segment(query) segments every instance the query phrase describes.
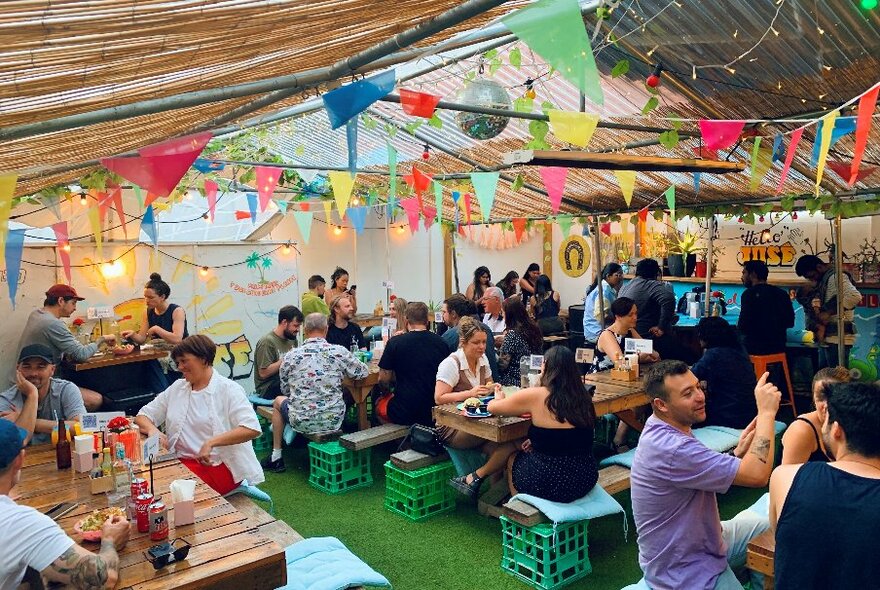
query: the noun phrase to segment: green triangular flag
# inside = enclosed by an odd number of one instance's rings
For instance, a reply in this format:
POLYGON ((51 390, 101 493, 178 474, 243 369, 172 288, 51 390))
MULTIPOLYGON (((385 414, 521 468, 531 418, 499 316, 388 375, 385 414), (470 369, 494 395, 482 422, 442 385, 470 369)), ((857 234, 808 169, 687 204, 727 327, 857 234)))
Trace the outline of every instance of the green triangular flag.
POLYGON ((569 236, 573 220, 572 216, 568 215, 564 215, 560 216, 557 216, 557 222, 563 234, 563 238, 568 238, 569 236))
POLYGON ((133 189, 138 202, 138 211, 144 211, 144 201, 142 192, 140 187, 136 185, 133 185, 133 189))
POLYGON ((367 205, 372 206, 376 204, 378 200, 378 193, 376 189, 369 189, 367 197, 367 205))
POLYGON ((309 243, 313 217, 313 213, 306 211, 294 211, 294 217, 300 230, 304 242, 307 244, 309 243))
POLYGON ((498 181, 500 177, 500 172, 482 172, 471 174, 471 181, 474 187, 477 198, 480 205, 481 213, 484 221, 488 221, 490 216, 491 209, 495 199, 498 181))
POLYGON ((669 208, 671 213, 671 217, 675 219, 675 185, 671 185, 664 193, 669 208))
POLYGON ((288 202, 277 199, 272 199, 272 200, 278 208, 279 210, 282 214, 286 214, 288 206, 288 202))
POLYGON ((437 181, 433 181, 434 194, 435 198, 435 206, 437 213, 437 222, 442 221, 442 212, 443 190, 443 186, 437 181))
POLYGON ((559 71, 562 76, 580 90, 595 104, 603 105, 604 101, 598 73, 590 42, 587 35, 578 0, 540 0, 524 8, 516 11, 502 19, 503 24, 545 61, 559 71))

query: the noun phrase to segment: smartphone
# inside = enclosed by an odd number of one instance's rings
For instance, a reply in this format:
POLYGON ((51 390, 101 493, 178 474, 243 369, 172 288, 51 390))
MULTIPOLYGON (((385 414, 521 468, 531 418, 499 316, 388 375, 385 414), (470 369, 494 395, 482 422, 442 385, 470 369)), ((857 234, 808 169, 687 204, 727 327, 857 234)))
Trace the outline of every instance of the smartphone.
POLYGON ((78 505, 78 503, 72 503, 67 502, 63 503, 60 503, 54 506, 44 513, 55 521, 74 510, 78 505))
POLYGON ((356 285, 352 285, 348 290, 349 292, 353 292, 356 291, 357 287, 356 285))

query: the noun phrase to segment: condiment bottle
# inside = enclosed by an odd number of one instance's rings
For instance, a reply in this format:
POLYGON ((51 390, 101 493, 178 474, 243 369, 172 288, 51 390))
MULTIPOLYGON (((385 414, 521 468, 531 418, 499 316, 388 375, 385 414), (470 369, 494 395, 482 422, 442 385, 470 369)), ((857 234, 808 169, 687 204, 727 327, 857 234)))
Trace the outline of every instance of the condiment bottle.
POLYGON ((102 452, 103 456, 101 466, 102 476, 112 476, 112 464, 110 452, 110 447, 104 447, 102 452))
POLYGON ((59 438, 56 447, 56 465, 58 469, 66 469, 71 468, 72 464, 71 448, 70 443, 67 437, 66 428, 66 424, 63 419, 59 419, 58 424, 58 428, 59 438))

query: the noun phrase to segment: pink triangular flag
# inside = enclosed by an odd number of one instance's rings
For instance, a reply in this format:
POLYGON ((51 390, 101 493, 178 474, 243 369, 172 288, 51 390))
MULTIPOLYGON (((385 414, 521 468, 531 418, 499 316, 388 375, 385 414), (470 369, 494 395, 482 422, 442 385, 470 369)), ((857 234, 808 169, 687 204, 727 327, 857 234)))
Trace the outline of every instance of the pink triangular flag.
POLYGON ((863 95, 859 101, 855 138, 854 157, 851 165, 850 174, 848 181, 849 186, 853 186, 857 180, 859 168, 863 153, 866 146, 871 126, 873 114, 880 90, 880 82, 863 95))
POLYGON ((568 170, 566 167, 541 167, 539 170, 541 177, 547 191, 553 213, 557 214, 560 208, 566 181, 568 170))
POLYGON ((68 221, 63 221, 51 225, 56 237, 57 247, 57 251, 62 263, 68 284, 72 284, 70 258, 68 249, 69 249, 68 221))
POLYGON ((210 132, 146 147, 139 151, 140 156, 128 157, 105 158, 100 160, 101 164, 109 170, 161 197, 166 197, 172 192, 210 139, 210 132))
POLYGON ((405 210, 409 223, 411 231, 412 235, 418 230, 419 220, 419 206, 418 199, 414 197, 399 201, 399 205, 405 210))
POLYGON ((648 213, 648 209, 649 208, 645 207, 638 211, 638 216, 641 222, 646 222, 648 213))
POLYGON ((95 191, 94 196, 98 206, 98 215, 102 226, 107 224, 107 215, 111 199, 110 193, 106 192, 101 192, 95 191))
POLYGON ((437 215, 437 209, 430 207, 426 206, 423 211, 424 215, 424 226, 426 230, 430 229, 437 215))
POLYGON ((209 219, 212 223, 215 217, 215 213, 217 198, 218 186, 216 182, 212 180, 205 180, 204 187, 206 197, 208 204, 208 211, 209 219))
POLYGON ((203 132, 201 133, 175 138, 147 146, 139 150, 140 155, 145 156, 158 156, 188 154, 192 152, 201 152, 213 136, 211 132, 203 132))
POLYGON ((797 148, 802 136, 804 128, 799 128, 794 131, 791 136, 787 153, 783 168, 780 175, 780 180, 776 192, 777 194, 781 193, 783 189, 783 185, 785 181, 797 148))
POLYGON ((277 185, 281 172, 279 168, 268 166, 256 166, 255 168, 260 210, 261 212, 265 211, 277 185))
POLYGON ((607 236, 611 236, 611 222, 607 222, 600 225, 600 231, 607 236))
MULTIPOLYGON (((850 163, 835 161, 828 161, 827 166, 839 176, 847 182, 850 180, 851 168, 850 163)), ((857 174, 854 182, 859 182, 871 175, 877 170, 877 167, 863 167, 858 169, 857 174)))
POLYGON ((471 193, 465 193, 460 199, 460 204, 461 202, 465 212, 465 220, 468 225, 471 223, 471 193))
POLYGON ((518 244, 522 239, 523 233, 524 233, 527 221, 523 216, 518 218, 513 218, 511 221, 514 229, 515 237, 518 244))
POLYGON ((702 120, 698 121, 704 143, 707 149, 712 150, 724 149, 733 145, 739 137, 745 125, 745 121, 739 120, 702 120))

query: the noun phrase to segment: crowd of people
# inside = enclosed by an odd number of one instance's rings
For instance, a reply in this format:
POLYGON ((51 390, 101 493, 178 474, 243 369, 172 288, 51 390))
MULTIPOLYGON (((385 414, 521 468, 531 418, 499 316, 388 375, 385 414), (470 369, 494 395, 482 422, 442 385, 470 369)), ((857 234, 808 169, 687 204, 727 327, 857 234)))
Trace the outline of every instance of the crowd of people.
MULTIPOLYGON (((658 263, 646 258, 625 285, 620 265, 609 263, 584 293, 583 338, 596 351, 589 371, 603 371, 623 356, 626 338, 651 339, 654 352, 639 354, 650 404, 632 461, 631 484, 643 588, 738 588, 748 541, 769 528, 777 530, 776 581, 777 588, 872 587, 880 574, 865 553, 880 526, 880 515, 872 501, 880 496, 880 391, 877 386, 851 382, 846 368, 823 368, 813 378, 813 411, 796 417, 777 450, 774 423, 782 394, 767 373, 757 379, 749 355, 785 352, 785 331, 794 321, 789 294, 768 284, 768 267, 757 260, 744 263, 739 333, 722 317, 703 317, 695 331, 703 353, 697 358, 675 338, 675 296, 661 281, 658 263), (770 484, 767 510, 750 508, 721 522, 716 497, 734 485, 760 488, 770 484), (732 454, 713 452, 692 435, 694 426, 719 425, 742 431, 732 454), (820 535, 830 541, 819 545, 813 541, 820 535), (772 470, 777 454, 783 465, 772 470)), ((483 452, 485 463, 449 482, 461 493, 476 498, 484 479, 506 477, 510 494, 526 493, 557 502, 570 502, 586 495, 597 484, 592 394, 569 347, 555 345, 545 352, 539 382, 507 396, 503 386, 521 386, 520 361, 544 350, 543 336, 561 331, 560 295, 535 263, 520 276, 512 270, 495 286, 487 267, 479 267, 464 294, 453 294, 440 305, 442 324, 433 332, 427 304, 398 298, 389 313, 398 321, 393 333, 383 333, 374 406, 377 421, 433 427, 433 406, 489 397, 488 412, 501 416, 532 416, 527 438, 500 444, 449 427, 435 428, 437 439, 448 448, 483 452)), ((264 480, 264 471, 285 471, 282 447, 285 426, 304 434, 340 431, 350 401, 343 380, 365 378, 370 371, 361 353, 373 338, 353 321, 357 308, 356 289, 344 268, 334 270, 329 290, 320 275, 310 277, 299 307, 287 304, 278 311, 277 325, 259 340, 254 351, 254 391, 273 405, 273 452, 259 463, 250 442, 262 432, 243 387, 213 370, 216 346, 206 335, 189 335, 184 309, 170 302, 170 286, 154 273, 144 287, 146 312, 138 330, 121 332, 119 338, 139 345, 157 337, 172 346, 169 363, 153 367, 161 390, 134 418, 144 435, 155 435, 193 472, 221 494, 264 480)), ((70 363, 88 359, 101 344, 118 340, 110 333, 87 345, 75 338, 62 319, 72 316, 81 298, 71 286, 55 285, 47 291, 44 306, 31 314, 22 335, 13 384, 0 398, 0 523, 34 532, 22 546, 32 550, 17 561, 52 581, 71 581, 70 567, 81 568, 80 579, 113 581, 128 531, 117 517, 104 524, 106 545, 96 554, 82 551, 54 523, 8 499, 23 464, 23 444, 46 441, 60 418, 71 426, 84 414, 101 406, 102 395, 70 382, 70 363)), ((802 256, 796 272, 815 283, 805 300, 823 341, 835 337, 836 280, 829 266, 802 256)), ((0 586, 26 575, 24 567, 8 568, 0 557, 0 586)), ((613 440, 614 451, 626 452, 627 428, 622 422, 613 440)), ((841 296, 847 311, 855 305, 849 279, 841 296)), ((752 588, 762 581, 752 572, 752 588)))

